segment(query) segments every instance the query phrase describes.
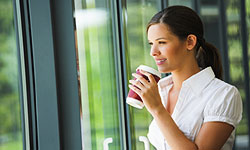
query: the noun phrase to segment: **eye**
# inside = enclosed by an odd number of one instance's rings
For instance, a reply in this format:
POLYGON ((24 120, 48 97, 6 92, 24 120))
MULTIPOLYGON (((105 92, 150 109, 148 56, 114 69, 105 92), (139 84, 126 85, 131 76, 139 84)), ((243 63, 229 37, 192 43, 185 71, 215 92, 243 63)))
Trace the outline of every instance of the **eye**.
POLYGON ((166 42, 164 41, 160 41, 157 43, 162 44, 166 44, 166 42))
POLYGON ((147 43, 152 46, 154 44, 151 42, 147 43))

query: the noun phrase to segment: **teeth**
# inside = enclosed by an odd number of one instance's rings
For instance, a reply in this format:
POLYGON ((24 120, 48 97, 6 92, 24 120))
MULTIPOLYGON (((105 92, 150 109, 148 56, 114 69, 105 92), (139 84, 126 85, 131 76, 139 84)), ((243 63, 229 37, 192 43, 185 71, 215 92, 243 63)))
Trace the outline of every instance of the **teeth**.
POLYGON ((156 62, 162 62, 166 60, 167 59, 162 59, 164 60, 159 60, 156 62))

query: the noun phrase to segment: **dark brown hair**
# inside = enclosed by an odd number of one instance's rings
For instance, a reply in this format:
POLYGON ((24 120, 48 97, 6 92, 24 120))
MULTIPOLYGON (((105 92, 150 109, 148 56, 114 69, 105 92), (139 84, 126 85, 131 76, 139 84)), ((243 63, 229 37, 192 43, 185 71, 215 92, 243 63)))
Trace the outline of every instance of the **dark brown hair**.
POLYGON ((154 24, 161 23, 166 24, 172 33, 176 35, 180 40, 186 40, 188 36, 188 35, 192 34, 196 36, 198 41, 196 44, 195 49, 196 59, 199 66, 203 69, 209 66, 211 66, 217 78, 222 79, 222 75, 223 71, 221 61, 220 55, 217 48, 211 44, 205 41, 203 35, 203 25, 201 20, 199 16, 190 8, 183 6, 171 6, 167 8, 166 8, 154 15, 148 24, 147 30, 148 32, 149 27, 154 24))

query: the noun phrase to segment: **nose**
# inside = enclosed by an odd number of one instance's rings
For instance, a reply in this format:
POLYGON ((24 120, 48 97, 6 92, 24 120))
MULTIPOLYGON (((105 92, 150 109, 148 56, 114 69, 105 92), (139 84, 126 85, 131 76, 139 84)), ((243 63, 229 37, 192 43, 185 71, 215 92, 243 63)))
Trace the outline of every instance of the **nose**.
POLYGON ((160 55, 160 52, 157 46, 156 45, 152 45, 151 47, 150 54, 152 56, 156 56, 160 55))

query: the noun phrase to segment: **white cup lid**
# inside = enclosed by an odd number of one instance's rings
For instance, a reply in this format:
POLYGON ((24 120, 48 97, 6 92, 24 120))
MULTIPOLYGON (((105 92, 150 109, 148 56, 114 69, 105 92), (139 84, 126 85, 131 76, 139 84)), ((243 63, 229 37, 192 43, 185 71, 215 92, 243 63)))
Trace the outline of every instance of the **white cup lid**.
POLYGON ((153 68, 150 67, 145 65, 141 65, 136 69, 140 69, 153 74, 159 77, 160 79, 161 77, 161 73, 153 68))

